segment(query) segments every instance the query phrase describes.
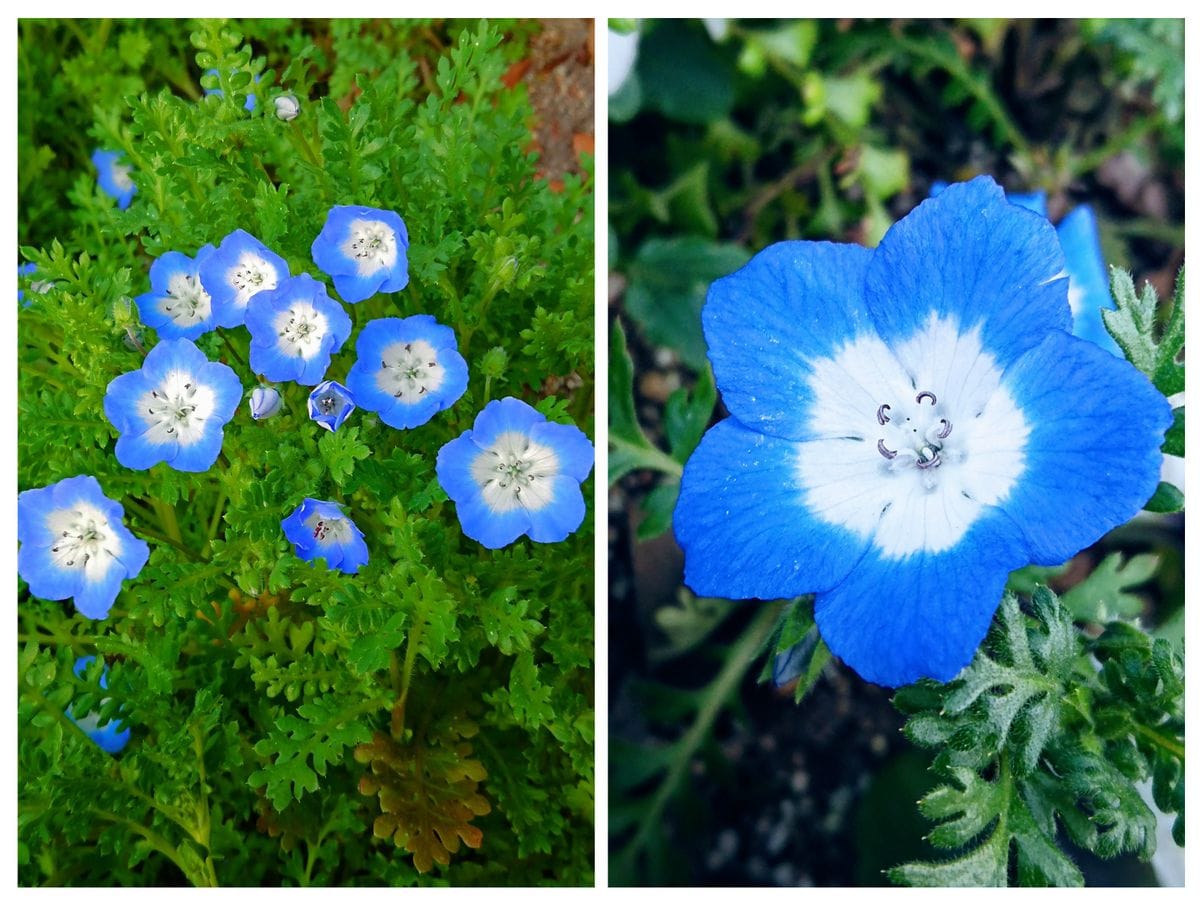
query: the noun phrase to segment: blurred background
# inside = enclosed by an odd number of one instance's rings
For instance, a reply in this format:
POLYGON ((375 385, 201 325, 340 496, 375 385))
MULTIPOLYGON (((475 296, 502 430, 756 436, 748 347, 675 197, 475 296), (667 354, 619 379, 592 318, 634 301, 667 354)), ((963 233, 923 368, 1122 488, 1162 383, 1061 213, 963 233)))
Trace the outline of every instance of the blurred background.
MULTIPOLYGON (((681 467, 707 426, 725 416, 708 370, 699 314, 708 285, 772 242, 801 238, 876 244, 890 225, 929 195, 935 183, 991 174, 1013 195, 1044 191, 1051 222, 1086 207, 1095 217, 1101 255, 1169 297, 1184 255, 1183 20, 707 21, 610 20, 610 522, 610 880, 613 884, 886 885, 885 869, 908 860, 935 858, 915 802, 934 785, 927 756, 905 741, 888 693, 832 662, 798 705, 793 699, 795 674, 767 655, 764 605, 694 597, 681 583, 682 557, 669 528, 681 467)), ((1139 616, 1165 637, 1182 640, 1183 517, 1142 515, 1066 565, 1036 574, 1064 593, 1114 550, 1127 554, 1119 613, 1139 616)), ((1089 884, 1151 885, 1179 878, 1169 854, 1155 861, 1078 859, 1089 884)), ((1178 851, 1164 834, 1159 847, 1178 851)))

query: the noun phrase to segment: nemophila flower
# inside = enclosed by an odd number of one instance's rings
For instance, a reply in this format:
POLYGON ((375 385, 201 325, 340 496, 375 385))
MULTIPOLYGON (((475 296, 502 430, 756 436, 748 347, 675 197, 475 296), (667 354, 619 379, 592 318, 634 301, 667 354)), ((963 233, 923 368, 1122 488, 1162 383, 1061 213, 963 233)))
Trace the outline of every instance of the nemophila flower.
POLYGON ((259 386, 252 390, 249 400, 249 407, 252 418, 258 420, 270 418, 280 411, 282 407, 282 398, 277 389, 267 386, 259 386))
POLYGON ((105 496, 95 477, 81 475, 41 488, 21 492, 18 497, 18 571, 35 597, 50 600, 73 598, 76 610, 89 619, 102 619, 106 617, 125 579, 136 577, 148 559, 148 546, 124 527, 122 505, 105 496))
POLYGON ((286 537, 291 541, 299 558, 310 562, 319 557, 325 559, 330 568, 352 574, 368 562, 369 554, 362 533, 336 503, 306 498, 292 514, 282 521, 282 528, 286 537))
POLYGON ((281 282, 275 289, 258 293, 250 303, 245 318, 245 323, 251 335, 250 364, 254 371, 275 382, 294 381, 304 385, 317 385, 322 379, 333 354, 339 350, 351 332, 351 321, 341 305, 328 296, 324 285, 304 273, 281 282))
POLYGON ((735 598, 788 598, 814 592, 818 629, 831 650, 866 679, 892 687, 926 676, 947 681, 969 662, 991 619, 1010 571, 1026 564, 1059 564, 1135 514, 1157 487, 1163 433, 1173 420, 1166 400, 1129 364, 1072 335, 1060 244, 1047 220, 1008 202, 992 179, 980 178, 927 200, 889 231, 878 248, 793 241, 768 247, 737 272, 712 284, 702 318, 714 372, 731 417, 710 429, 685 467, 674 523, 685 557, 685 581, 697 594, 735 598))
POLYGON ((226 236, 217 249, 203 260, 199 270, 202 284, 211 296, 213 319, 219 327, 231 328, 243 324, 249 299, 258 293, 273 290, 287 279, 290 274, 287 264, 282 258, 265 247, 260 241, 243 230, 239 229, 226 236))
MULTIPOLYGON (((1068 299, 1073 319, 1072 331, 1076 336, 1091 341, 1118 357, 1125 356, 1103 324, 1102 310, 1115 308, 1109 288, 1107 269, 1101 248, 1095 215, 1090 205, 1081 204, 1061 219, 1056 229, 1065 260, 1065 270, 1069 279, 1068 299)), ((1010 202, 1048 218, 1047 199, 1044 190, 1026 194, 1007 194, 1010 202)), ((947 185, 941 181, 932 184, 930 196, 937 196, 947 185)))
MULTIPOLYGON (((110 754, 115 754, 124 749, 130 739, 131 730, 123 727, 121 720, 114 718, 109 720, 104 726, 100 726, 100 717, 98 712, 94 710, 81 718, 76 718, 69 706, 64 714, 99 747, 110 754)), ((89 665, 96 659, 93 655, 78 658, 73 667, 73 674, 81 679, 89 665)), ((104 665, 100 680, 100 687, 106 689, 107 685, 108 666, 104 665)))
POLYGON ((97 171, 99 188, 117 201, 118 208, 123 210, 128 207, 137 189, 131 177, 132 168, 121 160, 121 156, 119 152, 98 149, 93 152, 91 160, 97 171))
POLYGON ((161 461, 179 471, 198 472, 209 470, 219 454, 223 439, 223 427, 234 415, 242 397, 242 386, 235 372, 225 364, 210 361, 189 339, 163 340, 148 353, 141 369, 118 376, 109 384, 104 401, 105 414, 121 434, 114 449, 117 460, 126 467, 142 471, 161 461))
POLYGON ((327 380, 317 386, 310 394, 307 404, 310 418, 324 428, 332 432, 337 430, 356 407, 353 395, 337 381, 327 380))
POLYGON ((288 94, 284 94, 274 98, 274 105, 276 117, 283 121, 288 122, 292 121, 299 115, 300 109, 300 105, 298 100, 294 95, 288 94))
POLYGON ((512 397, 490 402, 478 415, 472 428, 440 448, 435 469, 440 484, 455 503, 462 530, 469 537, 491 549, 503 547, 525 534, 533 541, 546 543, 562 541, 579 527, 586 513, 580 485, 590 472, 594 457, 593 447, 583 432, 574 426, 550 422, 534 408, 512 397))
POLYGON ((332 277, 337 293, 347 302, 356 303, 379 293, 396 293, 408 284, 407 250, 409 242, 407 229, 401 217, 395 212, 361 206, 334 206, 329 212, 322 230, 312 245, 312 256, 319 268, 332 277))
POLYGON ((432 316, 423 314, 402 319, 393 317, 373 320, 364 327, 356 341, 357 358, 347 377, 347 385, 359 406, 378 413, 383 422, 397 429, 413 428, 427 422, 438 412, 449 407, 463 395, 469 382, 466 360, 458 352, 455 334, 450 327, 440 324, 432 316))
POLYGON ((161 338, 186 338, 192 340, 217 327, 212 315, 212 299, 199 277, 200 267, 216 250, 210 243, 201 248, 194 259, 180 252, 172 251, 165 253, 153 262, 150 269, 151 291, 135 298, 142 322, 154 328, 161 338))

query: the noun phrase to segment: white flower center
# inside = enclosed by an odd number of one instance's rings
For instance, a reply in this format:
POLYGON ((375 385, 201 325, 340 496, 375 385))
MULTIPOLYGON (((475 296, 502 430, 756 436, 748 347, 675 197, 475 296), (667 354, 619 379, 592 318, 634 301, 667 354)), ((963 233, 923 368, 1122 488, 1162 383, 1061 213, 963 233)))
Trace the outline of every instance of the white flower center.
POLYGON ((259 292, 276 289, 278 282, 278 274, 275 268, 266 260, 251 251, 242 252, 235 265, 227 271, 227 282, 237 291, 233 302, 240 307, 245 306, 251 296, 259 292))
POLYGON ((484 501, 493 513, 505 513, 521 507, 534 512, 550 503, 553 498, 552 479, 558 474, 560 467, 557 456, 551 448, 534 442, 524 432, 511 431, 501 434, 490 448, 483 450, 471 464, 471 475, 480 487, 484 501))
POLYGON ((1081 309, 1086 292, 1080 284, 1078 279, 1070 278, 1068 285, 1068 303, 1073 316, 1077 316, 1081 309))
POLYGON ((178 326, 184 327, 194 325, 209 318, 211 311, 211 298, 200 282, 198 276, 178 273, 169 278, 166 295, 159 300, 159 310, 178 326))
POLYGON ((114 163, 112 166, 112 176, 114 183, 122 192, 127 191, 134 187, 130 174, 132 170, 130 166, 121 164, 114 163))
POLYGON ((57 538, 51 549, 51 559, 57 567, 81 573, 90 581, 103 580, 110 566, 117 560, 122 550, 121 540, 114 532, 103 512, 85 501, 74 506, 55 510, 47 514, 47 527, 57 538))
POLYGON ((798 444, 797 473, 808 508, 819 518, 871 539, 885 557, 902 557, 918 551, 939 552, 954 546, 987 508, 1002 501, 1024 469, 1024 448, 1031 429, 1001 380, 1002 373, 992 356, 983 350, 979 328, 961 333, 956 321, 933 316, 913 337, 891 349, 873 334, 846 342, 834 356, 817 362, 809 379, 814 410, 810 426, 816 437, 798 444))
POLYGON ((216 397, 212 388, 199 382, 191 373, 173 369, 156 388, 143 394, 138 400, 138 411, 147 428, 145 438, 152 444, 176 443, 185 447, 200 441, 204 434, 206 421, 214 411, 216 397))
POLYGON ((315 511, 305 520, 305 525, 311 532, 315 540, 323 546, 331 544, 344 544, 351 536, 349 522, 343 518, 325 515, 315 511))
POLYGON ((418 339, 410 342, 398 342, 387 347, 383 352, 381 366, 375 377, 377 387, 405 404, 413 404, 423 399, 428 393, 438 390, 445 377, 445 370, 438 359, 437 350, 425 340, 418 339))
POLYGON ((328 318, 307 301, 297 301, 285 310, 277 314, 273 324, 278 335, 281 348, 284 352, 308 359, 317 354, 329 329, 328 318))
POLYGON ((353 222, 350 227, 349 236, 340 246, 342 253, 347 257, 354 260, 360 277, 372 275, 382 269, 389 268, 395 264, 397 256, 397 245, 395 231, 383 221, 360 219, 353 222))

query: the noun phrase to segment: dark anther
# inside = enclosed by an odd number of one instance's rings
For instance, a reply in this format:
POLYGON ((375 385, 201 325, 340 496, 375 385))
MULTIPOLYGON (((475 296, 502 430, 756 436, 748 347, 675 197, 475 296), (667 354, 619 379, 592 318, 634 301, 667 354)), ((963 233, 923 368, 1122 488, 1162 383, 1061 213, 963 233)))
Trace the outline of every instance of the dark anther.
POLYGON ((938 467, 941 461, 940 456, 935 452, 930 459, 926 460, 921 456, 919 455, 916 462, 917 468, 924 470, 938 467))
POLYGON ((952 425, 947 419, 941 419, 940 421, 944 427, 938 434, 938 439, 945 439, 952 432, 952 425))
POLYGON ((927 397, 931 400, 931 405, 936 405, 937 399, 933 393, 928 391, 921 391, 916 397, 916 401, 919 405, 923 398, 927 397))
POLYGON ((882 456, 887 459, 892 459, 897 456, 897 452, 889 450, 884 443, 884 439, 880 438, 877 443, 877 449, 882 456))
POLYGON ((406 352, 411 352, 411 343, 406 343, 408 344, 405 344, 404 348, 406 352))
POLYGON ((877 420, 880 425, 885 425, 890 419, 886 412, 890 410, 890 405, 886 404, 881 404, 877 411, 877 420))
POLYGON ((436 361, 431 361, 426 365, 430 368, 432 368, 436 366, 436 361))

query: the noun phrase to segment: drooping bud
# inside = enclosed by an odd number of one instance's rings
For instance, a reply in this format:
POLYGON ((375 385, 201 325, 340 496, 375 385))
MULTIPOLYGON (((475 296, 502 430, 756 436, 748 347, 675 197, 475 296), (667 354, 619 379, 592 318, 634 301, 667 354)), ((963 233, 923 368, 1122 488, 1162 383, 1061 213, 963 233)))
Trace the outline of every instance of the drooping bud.
POLYGON ((249 404, 251 416, 256 420, 266 419, 275 415, 282 407, 282 399, 279 393, 275 388, 267 386, 255 387, 251 393, 249 404))
POLYGON ((293 95, 289 94, 285 94, 274 97, 274 104, 276 117, 283 121, 288 122, 293 120, 299 115, 300 109, 300 105, 298 99, 293 95))

